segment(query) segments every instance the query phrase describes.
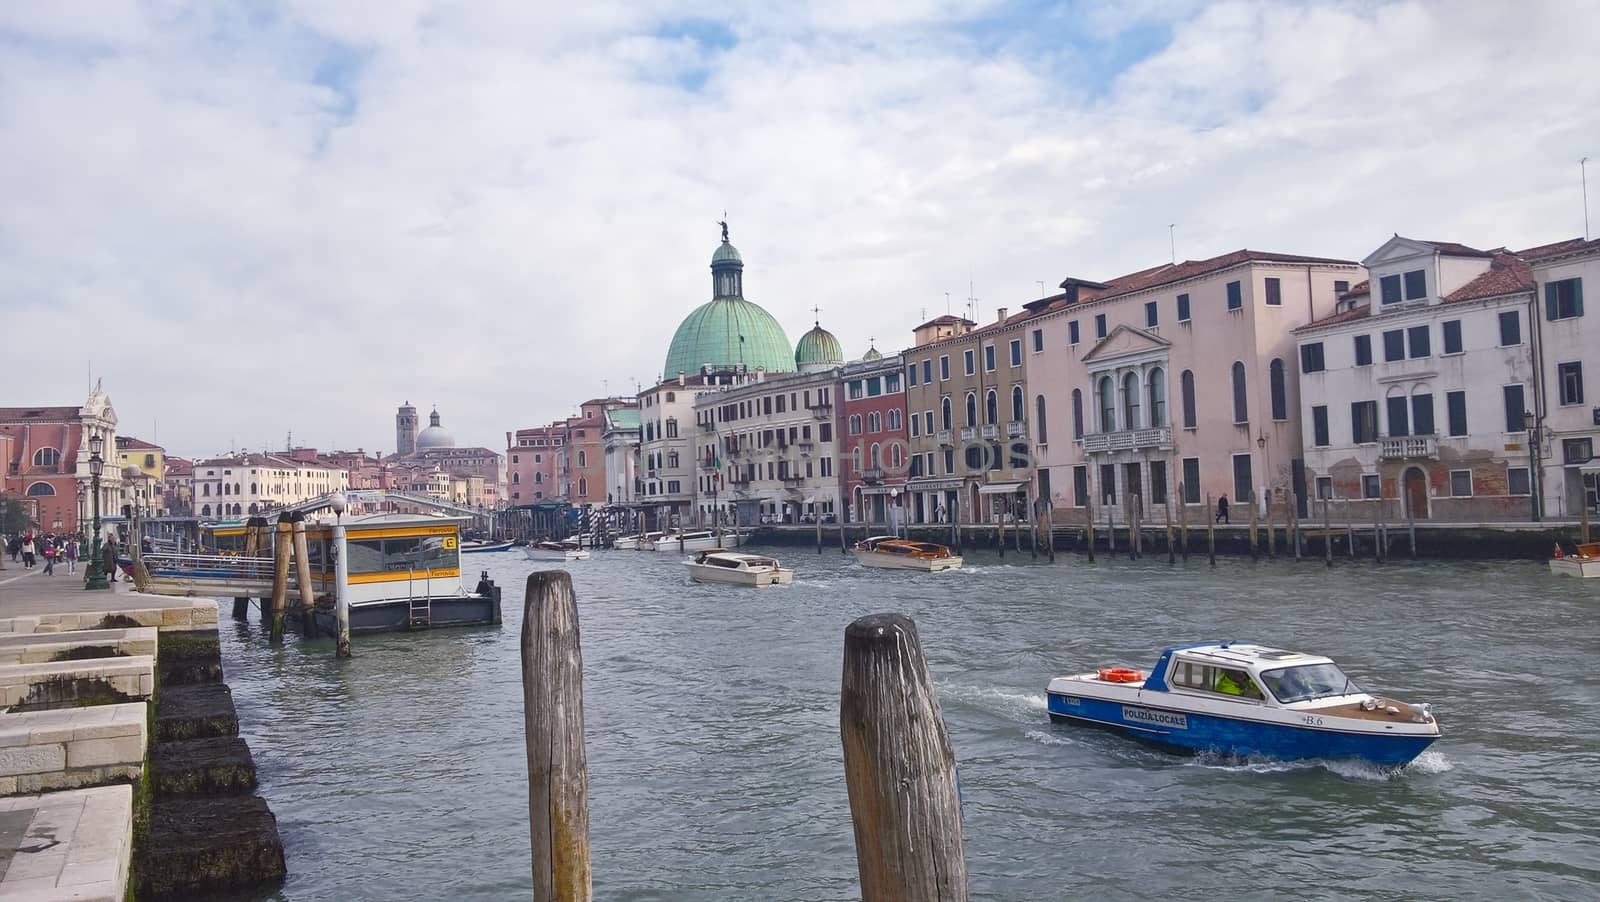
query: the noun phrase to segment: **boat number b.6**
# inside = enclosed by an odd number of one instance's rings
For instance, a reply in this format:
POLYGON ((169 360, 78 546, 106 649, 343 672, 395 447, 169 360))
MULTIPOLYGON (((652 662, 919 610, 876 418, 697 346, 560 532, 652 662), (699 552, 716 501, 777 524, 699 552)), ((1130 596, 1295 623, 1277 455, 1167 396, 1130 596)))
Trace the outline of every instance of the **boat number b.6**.
POLYGON ((1324 723, 1324 718, 1316 715, 1303 715, 1302 718, 1304 724, 1311 726, 1322 726, 1324 723))

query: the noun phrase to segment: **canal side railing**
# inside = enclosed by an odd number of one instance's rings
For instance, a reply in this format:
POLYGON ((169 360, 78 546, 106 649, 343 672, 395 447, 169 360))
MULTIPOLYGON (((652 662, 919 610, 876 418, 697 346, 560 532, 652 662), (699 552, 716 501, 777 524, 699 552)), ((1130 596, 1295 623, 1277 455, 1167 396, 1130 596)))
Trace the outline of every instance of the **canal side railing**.
MULTIPOLYGON (((887 613, 862 617, 846 627, 840 701, 840 730, 863 902, 967 902, 968 891, 955 756, 913 620, 901 614, 887 613)), ((576 602, 569 572, 553 570, 531 573, 527 582, 521 643, 533 899, 537 902, 589 902, 592 898, 582 680, 582 658, 576 602)))

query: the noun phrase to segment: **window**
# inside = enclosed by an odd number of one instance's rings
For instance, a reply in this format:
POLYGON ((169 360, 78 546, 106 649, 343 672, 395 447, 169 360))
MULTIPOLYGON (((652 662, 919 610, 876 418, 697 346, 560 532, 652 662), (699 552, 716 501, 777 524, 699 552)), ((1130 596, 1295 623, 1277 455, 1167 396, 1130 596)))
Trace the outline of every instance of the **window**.
POLYGON ((1031 334, 1032 338, 1032 350, 1036 353, 1042 352, 1044 348, 1044 334, 1042 329, 1034 329, 1031 334))
POLYGON ((31 497, 38 497, 53 496, 56 494, 55 489, 51 484, 44 482, 34 482, 26 488, 25 495, 31 497))
POLYGON ((909 416, 909 430, 910 437, 919 437, 919 431, 920 417, 914 413, 909 416))
POLYGON ((1201 500, 1199 466, 1200 462, 1198 458, 1191 457, 1182 459, 1183 483, 1181 487, 1184 502, 1188 504, 1198 504, 1201 500))
POLYGON ((1512 346, 1521 344, 1520 327, 1520 318, 1518 312, 1514 310, 1500 312, 1499 319, 1500 346, 1512 346))
POLYGON ((1080 339, 1079 322, 1075 320, 1068 321, 1068 330, 1069 344, 1074 346, 1079 343, 1080 339))
POLYGON ((1099 386, 1100 432, 1111 432, 1116 431, 1115 415, 1115 386, 1110 376, 1105 376, 1100 379, 1099 386))
POLYGON ((1281 283, 1279 278, 1275 277, 1270 277, 1265 279, 1265 304, 1271 306, 1282 306, 1281 283))
POLYGON ((1080 465, 1073 468, 1073 500, 1074 506, 1081 507, 1087 506, 1089 497, 1088 486, 1088 467, 1080 465))
POLYGON ((1383 332, 1383 338, 1386 363, 1405 359, 1405 334, 1404 330, 1397 329, 1383 332))
POLYGON ((1072 397, 1073 436, 1074 440, 1082 439, 1084 432, 1082 393, 1080 389, 1073 389, 1072 397))
POLYGON ((1406 398, 1402 395, 1394 395, 1386 399, 1388 429, 1386 434, 1391 437, 1400 437, 1409 435, 1408 403, 1406 398))
MULTIPOLYGON (((928 436, 933 436, 935 431, 935 422, 933 410, 924 411, 924 434, 928 436)), ((825 435, 822 440, 827 440, 825 435)))
POLYGON ((917 368, 915 363, 907 368, 907 385, 910 387, 914 387, 918 385, 917 376, 917 368))
POLYGON ((1464 436, 1468 434, 1466 402, 1465 391, 1451 391, 1446 393, 1448 429, 1451 436, 1464 436))
POLYGON ((1287 410, 1285 370, 1282 358, 1274 358, 1269 365, 1269 386, 1272 420, 1287 420, 1287 410))
MULTIPOLYGON (((902 411, 898 408, 891 408, 888 412, 889 431, 898 431, 902 429, 902 411)), ((809 440, 809 427, 806 427, 805 439, 809 440)))
POLYGON ((1181 323, 1190 321, 1190 298, 1188 293, 1178 295, 1176 300, 1177 314, 1177 321, 1181 323))
POLYGON ((994 389, 990 389, 986 394, 985 405, 986 424, 992 425, 998 423, 998 408, 997 393, 994 389))
POLYGON ((1349 282, 1346 280, 1335 280, 1333 283, 1333 289, 1336 297, 1345 294, 1349 289, 1349 282))
POLYGON ((1410 358, 1422 358, 1430 356, 1430 328, 1426 325, 1410 327, 1407 331, 1410 358))
POLYGON ((1242 309, 1242 283, 1238 281, 1234 281, 1226 284, 1227 305, 1227 309, 1231 311, 1242 309))
POLYGON ((1023 391, 1021 385, 1013 386, 1012 395, 1012 404, 1011 421, 1019 423, 1025 419, 1025 401, 1023 391))
POLYGON ((1248 422, 1248 411, 1245 368, 1243 363, 1236 361, 1231 367, 1232 379, 1233 417, 1236 424, 1248 422))
MULTIPOLYGON (((866 393, 868 397, 874 397, 881 396, 882 392, 882 380, 878 377, 871 377, 866 382, 866 393)), ((791 404, 794 409, 798 410, 799 406, 791 404)), ((780 413, 781 411, 781 397, 780 399, 780 413)))
POLYGON ((1034 427, 1034 436, 1037 443, 1046 444, 1048 440, 1046 410, 1046 402, 1043 395, 1037 395, 1036 400, 1036 413, 1034 427))
POLYGON ((1524 399, 1524 385, 1519 384, 1504 386, 1505 431, 1509 433, 1525 431, 1524 414, 1525 410, 1524 399))
POLYGON ((1184 370, 1180 378, 1180 388, 1183 417, 1183 427, 1192 429, 1197 427, 1197 410, 1194 377, 1192 371, 1184 370))
POLYGON ((940 381, 948 381, 950 378, 949 355, 944 355, 939 358, 940 368, 940 381))
POLYGON ((1107 322, 1105 314, 1097 314, 1095 317, 1095 327, 1097 339, 1102 339, 1106 337, 1107 333, 1107 322))
POLYGON ((34 467, 42 467, 53 468, 58 466, 61 457, 60 453, 57 449, 48 447, 42 447, 35 452, 32 459, 34 467))
POLYGON ((860 415, 850 415, 847 420, 847 430, 849 435, 858 435, 862 434, 862 421, 860 415))
POLYGON ((1319 499, 1332 499, 1333 495, 1332 482, 1331 477, 1324 476, 1320 476, 1315 478, 1315 496, 1319 499))
POLYGON ((1401 277, 1397 275, 1391 275, 1380 278, 1381 303, 1386 304, 1397 303, 1402 300, 1401 287, 1401 277))
POLYGON ((970 392, 966 395, 965 412, 965 425, 969 427, 977 425, 977 412, 976 397, 974 393, 970 392))
POLYGON ((1301 370, 1303 374, 1308 373, 1320 372, 1325 370, 1324 350, 1321 341, 1301 346, 1301 370))
POLYGON ((974 375, 975 371, 975 350, 969 349, 963 352, 964 368, 965 374, 969 376, 974 375))
POLYGON ((1161 368, 1153 368, 1148 375, 1148 389, 1150 408, 1150 426, 1155 427, 1167 426, 1166 406, 1165 373, 1161 368))
POLYGON ((1379 475, 1375 474, 1364 474, 1362 477, 1362 490, 1364 499, 1376 499, 1380 497, 1381 493, 1381 480, 1379 475))
POLYGON ((1463 352, 1461 323, 1458 319, 1442 322, 1443 349, 1442 354, 1458 354, 1463 352))
POLYGON ((1378 438, 1377 417, 1377 403, 1373 400, 1355 402, 1351 404, 1352 438, 1353 444, 1363 444, 1376 442, 1378 438))
POLYGON ((1469 497, 1473 496, 1472 483, 1472 474, 1470 470, 1451 470, 1449 474, 1450 478, 1450 489, 1452 497, 1469 497))
POLYGON ((1326 447, 1331 444, 1330 439, 1327 406, 1315 406, 1311 408, 1313 428, 1314 447, 1326 447))
POLYGON ((1103 504, 1112 505, 1116 504, 1116 479, 1115 466, 1111 464, 1101 464, 1099 477, 1100 487, 1099 495, 1103 504))
POLYGON ((1433 395, 1429 393, 1413 394, 1411 398, 1412 434, 1420 436, 1434 435, 1435 431, 1433 395))
POLYGON ((1123 424, 1125 429, 1136 429, 1143 425, 1140 416, 1140 397, 1141 393, 1138 377, 1135 373, 1127 373, 1123 380, 1124 420, 1123 424))
POLYGON ((931 359, 925 359, 922 363, 922 382, 925 384, 932 384, 933 380, 932 378, 931 359))
POLYGON ((1526 496, 1531 494, 1531 485, 1529 469, 1525 467, 1512 467, 1507 469, 1507 490, 1509 495, 1517 495, 1526 496))
POLYGON ((952 406, 949 397, 944 397, 941 401, 941 430, 948 431, 952 429, 952 406))
POLYGON ((984 364, 986 372, 992 372, 996 369, 995 358, 995 349, 994 345, 989 345, 984 347, 984 364))
POLYGON ((1153 301, 1145 302, 1145 318, 1147 327, 1153 328, 1158 326, 1159 321, 1158 316, 1158 307, 1157 302, 1153 301))
POLYGON ((1365 334, 1354 336, 1354 354, 1356 366, 1367 366, 1373 363, 1371 336, 1365 334))
POLYGON ((1567 362, 1558 364, 1558 371, 1559 403, 1564 405, 1571 404, 1581 404, 1584 400, 1582 369, 1582 362, 1567 362))
MULTIPOLYGON (((885 384, 885 392, 894 393, 901 391, 900 377, 898 372, 886 374, 884 378, 885 384)), ((810 406, 809 399, 806 406, 810 406)))
POLYGON ((1405 300, 1414 300, 1426 297, 1426 279, 1424 270, 1416 270, 1404 273, 1405 300))
POLYGON ((586 452, 581 449, 578 453, 578 460, 577 467, 587 467, 586 452))
POLYGON ((1234 494, 1232 500, 1236 502, 1243 502, 1250 501, 1253 497, 1252 457, 1248 453, 1233 455, 1234 494))
POLYGON ((1015 368, 1022 366, 1022 347, 1020 339, 1014 339, 1009 342, 1010 366, 1015 368))
POLYGON ((1593 458, 1593 443, 1591 438, 1563 439, 1563 463, 1567 465, 1580 465, 1590 462, 1593 458))
POLYGON ((1167 501, 1167 475, 1166 462, 1162 460, 1153 460, 1149 462, 1150 482, 1150 499, 1151 503, 1165 508, 1167 501))
POLYGON ((1560 281, 1547 283, 1545 287, 1546 317, 1551 321, 1579 316, 1583 316, 1581 279, 1574 278, 1560 281))

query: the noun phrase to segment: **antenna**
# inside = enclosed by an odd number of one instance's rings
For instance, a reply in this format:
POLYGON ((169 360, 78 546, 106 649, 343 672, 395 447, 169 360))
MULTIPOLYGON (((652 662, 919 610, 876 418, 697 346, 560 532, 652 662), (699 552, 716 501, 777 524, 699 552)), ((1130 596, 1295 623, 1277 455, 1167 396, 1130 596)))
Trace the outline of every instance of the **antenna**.
POLYGON ((1171 262, 1174 266, 1176 262, 1175 245, 1175 223, 1169 225, 1169 248, 1171 256, 1171 262))
POLYGON ((1044 280, 1036 280, 1039 287, 1039 297, 1042 298, 1045 296, 1044 280))
POLYGON ((974 320, 976 313, 976 305, 979 299, 975 295, 974 283, 969 280, 969 296, 967 300, 967 320, 974 320))
POLYGON ((1587 157, 1580 158, 1580 175, 1582 186, 1583 196, 1585 231, 1584 233, 1586 242, 1590 237, 1590 230, 1587 200, 1586 177, 1586 169, 1587 157))

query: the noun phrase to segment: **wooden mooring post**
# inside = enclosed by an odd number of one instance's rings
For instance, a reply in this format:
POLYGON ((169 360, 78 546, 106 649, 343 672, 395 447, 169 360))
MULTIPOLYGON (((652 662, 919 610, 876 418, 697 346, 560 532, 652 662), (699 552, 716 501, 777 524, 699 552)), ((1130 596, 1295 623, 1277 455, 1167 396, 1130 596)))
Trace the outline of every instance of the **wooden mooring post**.
POLYGON ((1171 502, 1170 497, 1163 502, 1164 526, 1165 540, 1170 564, 1176 563, 1174 544, 1174 536, 1172 520, 1171 502))
POLYGON ((1109 503, 1105 505, 1105 509, 1107 520, 1107 530, 1108 554, 1114 555, 1116 550, 1115 539, 1115 532, 1113 508, 1113 503, 1109 503))
POLYGON ((901 614, 885 613, 859 618, 846 628, 840 702, 840 730, 863 902, 965 902, 969 897, 955 756, 913 620, 901 614))
POLYGON ((1092 495, 1090 495, 1086 509, 1086 544, 1089 563, 1094 563, 1096 559, 1096 552, 1095 548, 1097 540, 1092 495))
POLYGON ((1375 501, 1374 512, 1374 558, 1377 563, 1383 563, 1384 553, 1381 531, 1382 497, 1375 501))
MULTIPOLYGON (((820 512, 820 504, 817 504, 818 509, 815 513, 816 535, 816 550, 819 557, 822 553, 823 543, 822 522, 823 518, 820 512)), ((719 516, 719 524, 720 522, 720 514, 719 516)))
POLYGON ((1259 544, 1259 504, 1253 496, 1247 502, 1250 514, 1248 539, 1252 561, 1259 560, 1260 549, 1259 544))
POLYGON ((1206 499, 1206 504, 1208 527, 1208 553, 1210 565, 1214 568, 1216 564, 1216 550, 1215 531, 1216 515, 1209 513, 1214 510, 1212 496, 1207 492, 1206 499))
POLYGON ((1590 543, 1590 532, 1589 509, 1588 499, 1586 495, 1581 499, 1580 510, 1580 543, 1585 544, 1590 543))
POLYGON ((1291 503, 1289 511, 1289 528, 1294 560, 1298 563, 1302 560, 1302 545, 1301 526, 1299 518, 1298 509, 1300 498, 1297 493, 1291 493, 1290 499, 1291 503))
POLYGON ((1180 540, 1182 547, 1182 559, 1187 563, 1189 552, 1189 533, 1187 519, 1186 489, 1184 483, 1179 483, 1179 498, 1177 506, 1179 520, 1180 540))
POLYGON ((346 529, 340 521, 334 527, 332 533, 333 552, 335 556, 335 584, 336 656, 342 658, 351 657, 351 649, 349 609, 349 583, 348 550, 346 529))
POLYGON ((302 632, 302 636, 309 639, 316 637, 315 613, 315 586, 312 581, 305 518, 303 513, 297 511, 292 514, 292 530, 296 579, 298 583, 302 632))
POLYGON ((1048 559, 1052 564, 1055 560, 1054 533, 1055 525, 1053 507, 1053 498, 1046 498, 1043 505, 1044 530, 1048 559))
POLYGON ((274 578, 270 605, 271 611, 269 640, 275 644, 283 642, 284 624, 287 602, 293 538, 293 526, 290 513, 281 513, 278 518, 274 546, 274 578))
POLYGON ((1417 559, 1417 546, 1416 531, 1414 519, 1414 513, 1408 503, 1406 512, 1408 537, 1409 543, 1409 555, 1412 560, 1417 559))
POLYGON ((1274 494, 1269 489, 1266 499, 1266 531, 1267 555, 1269 559, 1275 559, 1277 539, 1275 531, 1274 509, 1276 505, 1274 494))
POLYGON ((1322 498, 1323 509, 1324 555, 1326 567, 1331 568, 1332 564, 1332 553, 1333 535, 1331 531, 1331 525, 1329 511, 1329 498, 1322 498))
POLYGON ((521 648, 533 892, 534 902, 586 902, 592 898, 583 707, 582 662, 579 626, 570 573, 563 570, 533 572, 527 580, 521 648))

